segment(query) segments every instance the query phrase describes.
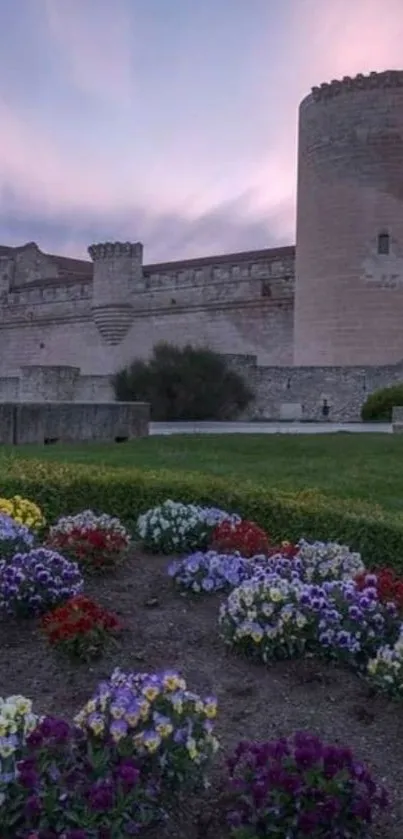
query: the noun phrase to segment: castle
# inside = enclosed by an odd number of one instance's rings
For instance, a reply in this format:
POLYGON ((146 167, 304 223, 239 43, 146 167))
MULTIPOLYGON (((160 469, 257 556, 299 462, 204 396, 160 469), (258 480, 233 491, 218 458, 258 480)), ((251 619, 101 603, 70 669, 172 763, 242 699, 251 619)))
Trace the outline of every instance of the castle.
POLYGON ((0 401, 25 400, 106 401, 113 398, 110 375, 137 357, 147 357, 158 340, 205 345, 227 356, 231 364, 245 373, 255 390, 253 417, 358 420, 361 405, 369 391, 403 378, 403 71, 389 71, 330 82, 314 89, 300 104, 296 246, 284 247, 143 266, 143 246, 139 243, 108 243, 89 246, 90 261, 43 254, 34 242, 17 248, 0 247, 0 401))

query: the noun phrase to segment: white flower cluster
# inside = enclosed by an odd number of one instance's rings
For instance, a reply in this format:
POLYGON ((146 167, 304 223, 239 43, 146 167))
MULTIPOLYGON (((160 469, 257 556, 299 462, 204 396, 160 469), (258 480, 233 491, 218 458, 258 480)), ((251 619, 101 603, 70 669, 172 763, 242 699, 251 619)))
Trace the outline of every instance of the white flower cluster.
POLYGON ((153 552, 159 552, 167 554, 178 553, 194 550, 201 550, 207 547, 209 537, 217 524, 225 519, 239 519, 222 510, 212 507, 203 507, 191 504, 186 504, 169 499, 162 504, 150 509, 140 516, 137 521, 137 532, 145 548, 153 552))
POLYGON ((5 698, 0 698, 0 781, 7 784, 14 779, 16 772, 16 763, 20 758, 21 750, 26 738, 35 728, 38 722, 38 717, 32 713, 32 701, 21 695, 16 695, 5 698))
POLYGON ((150 509, 137 519, 137 532, 145 547, 151 551, 167 553, 178 553, 191 547, 197 548, 207 535, 209 529, 199 507, 189 504, 185 504, 168 499, 161 505, 150 509))
POLYGON ((92 510, 85 510, 73 516, 66 516, 59 518, 56 522, 50 529, 49 534, 51 536, 60 533, 68 534, 78 530, 87 531, 92 530, 96 531, 100 530, 105 531, 129 538, 129 534, 118 518, 110 516, 106 514, 97 515, 92 510))
POLYGON ((376 686, 382 690, 393 695, 403 698, 403 623, 402 625, 399 638, 393 646, 387 645, 380 647, 376 656, 369 661, 367 670, 367 674, 371 682, 376 686))
POLYGON ((335 580, 348 581, 366 570, 359 553, 351 551, 349 547, 333 542, 326 543, 318 541, 310 543, 302 539, 298 544, 299 549, 295 558, 303 563, 304 579, 308 582, 315 582, 320 583, 326 580, 335 580))
POLYGON ((219 619, 222 636, 227 643, 244 646, 244 651, 250 653, 257 652, 265 663, 276 657, 290 657, 303 650, 308 636, 309 617, 302 604, 304 592, 307 587, 298 579, 288 580, 273 572, 244 582, 230 593, 226 602, 220 606, 219 619))

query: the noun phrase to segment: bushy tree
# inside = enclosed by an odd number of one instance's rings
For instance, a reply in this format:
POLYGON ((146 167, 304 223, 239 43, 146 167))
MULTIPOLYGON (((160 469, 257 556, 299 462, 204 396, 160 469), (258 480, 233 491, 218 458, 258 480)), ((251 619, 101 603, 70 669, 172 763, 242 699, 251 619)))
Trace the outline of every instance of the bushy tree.
POLYGON ((151 404, 151 418, 156 421, 193 420, 230 420, 236 418, 252 399, 253 395, 241 376, 235 371, 229 368, 224 358, 210 349, 188 346, 180 347, 160 342, 154 348, 152 356, 148 361, 136 360, 129 366, 117 373, 114 379, 115 396, 118 401, 145 401, 151 404))
POLYGON ((378 421, 391 422, 393 407, 403 406, 403 382, 392 386, 380 389, 370 394, 363 405, 361 411, 361 417, 363 421, 378 421))

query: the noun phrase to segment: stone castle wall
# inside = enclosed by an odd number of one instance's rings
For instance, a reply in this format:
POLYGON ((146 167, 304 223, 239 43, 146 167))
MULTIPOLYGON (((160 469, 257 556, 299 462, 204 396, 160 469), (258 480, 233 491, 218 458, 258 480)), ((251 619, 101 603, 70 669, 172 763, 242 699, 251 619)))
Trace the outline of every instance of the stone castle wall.
MULTIPOLYGON (((226 354, 225 358, 231 367, 241 374, 251 388, 255 397, 240 419, 247 420, 286 420, 352 422, 359 421, 361 408, 370 392, 394 383, 403 382, 403 364, 380 367, 279 367, 259 364, 256 355, 226 354)), ((42 367, 33 365, 21 369, 19 376, 0 378, 0 403, 44 404, 61 403, 110 403, 115 400, 111 377, 106 375, 85 376, 75 367, 42 367)))
POLYGON ((243 375, 255 395, 254 401, 247 409, 243 418, 247 420, 260 419, 280 420, 297 419, 308 421, 320 421, 325 419, 336 422, 351 422, 360 421, 361 408, 368 395, 378 389, 396 383, 403 383, 403 362, 392 366, 349 367, 272 367, 258 365, 255 357, 229 356, 228 361, 233 368, 243 375), (324 404, 329 408, 328 413, 324 414, 323 410, 324 404))
POLYGON ((111 376, 136 358, 147 358, 158 341, 208 347, 230 358, 245 373, 257 396, 249 415, 275 419, 300 415, 306 419, 321 419, 324 405, 331 420, 358 419, 361 405, 370 391, 403 379, 403 70, 339 80, 312 90, 300 105, 296 248, 286 247, 144 266, 142 243, 100 243, 89 247, 90 262, 43 254, 34 242, 19 248, 0 247, 0 400, 111 401, 111 376))
POLYGON ((141 267, 142 246, 117 244, 93 246, 90 250, 95 264, 72 260, 76 271, 61 270, 54 258, 41 253, 35 244, 30 244, 10 255, 0 256, 0 376, 18 376, 20 368, 26 365, 65 365, 79 367, 84 377, 110 375, 137 357, 147 357, 157 341, 206 345, 221 353, 254 353, 263 363, 292 364, 294 276, 294 251, 291 247, 216 258, 141 267))

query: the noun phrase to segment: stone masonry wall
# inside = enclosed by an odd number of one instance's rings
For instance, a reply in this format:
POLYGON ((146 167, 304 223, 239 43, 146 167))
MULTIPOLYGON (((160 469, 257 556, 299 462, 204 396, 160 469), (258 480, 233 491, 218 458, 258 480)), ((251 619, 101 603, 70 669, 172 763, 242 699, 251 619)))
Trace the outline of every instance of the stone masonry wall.
MULTIPOLYGON (((246 420, 273 420, 296 419, 316 421, 352 422, 360 420, 360 410, 368 394, 384 386, 403 381, 403 364, 386 367, 360 367, 348 368, 326 367, 283 367, 258 365, 256 355, 225 354, 226 361, 245 378, 255 395, 254 401, 240 418, 246 420), (323 415, 323 405, 328 406, 328 416, 323 415)), ((107 375, 90 376, 80 375, 79 369, 68 367, 32 367, 21 370, 20 377, 0 378, 0 404, 18 402, 27 404, 36 402, 109 403, 115 401, 111 378, 107 375)))
POLYGON ((403 364, 386 367, 323 367, 288 367, 278 368, 258 365, 253 357, 228 356, 228 360, 232 367, 243 375, 255 394, 255 398, 242 419, 266 419, 275 420, 295 418, 305 420, 320 421, 325 419, 336 422, 350 422, 359 421, 361 407, 370 393, 380 388, 399 382, 403 382, 403 364), (324 403, 328 406, 329 412, 326 418, 323 414, 324 403))
POLYGON ((0 377, 17 377, 21 367, 26 365, 77 366, 84 377, 111 375, 137 357, 148 357, 157 341, 204 345, 222 353, 255 354, 261 363, 283 365, 292 363, 293 341, 294 253, 292 247, 156 265, 139 266, 142 250, 140 245, 105 244, 89 248, 95 263, 73 260, 64 260, 69 267, 60 267, 60 259, 43 254, 33 242, 11 255, 0 255, 0 377), (108 299, 105 298, 105 275, 108 280, 108 299))

